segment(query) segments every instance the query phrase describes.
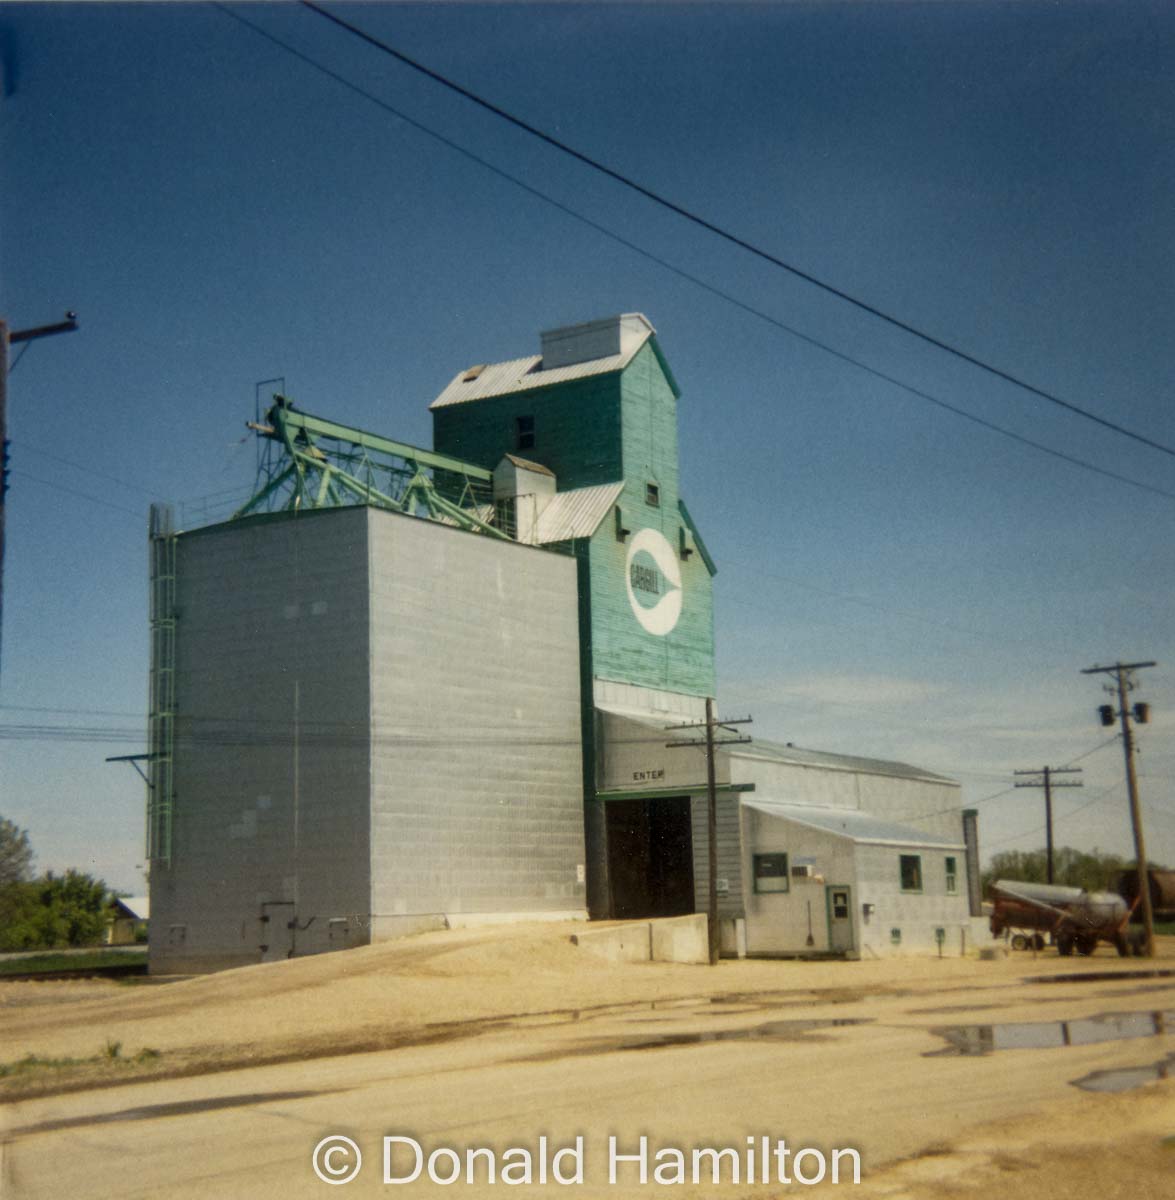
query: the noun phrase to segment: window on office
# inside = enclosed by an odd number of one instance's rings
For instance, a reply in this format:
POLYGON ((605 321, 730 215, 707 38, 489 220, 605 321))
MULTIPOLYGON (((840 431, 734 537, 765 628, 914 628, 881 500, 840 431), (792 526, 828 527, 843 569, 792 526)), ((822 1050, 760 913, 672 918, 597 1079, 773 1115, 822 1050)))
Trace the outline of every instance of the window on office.
POLYGON ((901 890, 905 892, 922 892, 922 880, 921 857, 917 855, 900 855, 900 866, 901 890))
POLYGON ((789 891, 788 858, 787 853, 772 853, 768 854, 755 854, 753 863, 754 875, 754 893, 779 893, 789 891))
POLYGON ((948 855, 945 859, 945 873, 946 893, 952 895, 957 893, 958 888, 957 881, 957 861, 955 857, 948 855))
POLYGON ((652 507, 660 507, 660 500, 659 485, 654 483, 646 483, 646 503, 652 507))

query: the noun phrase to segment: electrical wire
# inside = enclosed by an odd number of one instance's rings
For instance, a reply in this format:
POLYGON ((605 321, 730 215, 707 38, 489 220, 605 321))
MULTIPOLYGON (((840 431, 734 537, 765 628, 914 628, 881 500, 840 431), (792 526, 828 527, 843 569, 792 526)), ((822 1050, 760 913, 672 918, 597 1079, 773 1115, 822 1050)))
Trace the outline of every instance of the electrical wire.
MULTIPOLYGON (((1120 782, 1105 789, 1077 808, 1062 814, 1054 815, 1054 826, 1068 820, 1086 810, 1095 804, 1103 801, 1112 793, 1123 786, 1120 782)), ((1042 824, 1031 829, 999 840, 986 842, 985 849, 1009 844, 1046 831, 1046 826, 1042 824)))
POLYGON ((784 260, 677 203, 626 175, 509 112, 310 0, 301 0, 302 6, 353 35, 369 45, 526 133, 723 240, 866 313, 950 355, 1067 411, 1170 456, 1175 456, 1175 449, 1081 407, 1022 379, 851 294, 784 260))
POLYGON ((11 442, 12 446, 23 451, 81 471, 90 476, 105 480, 125 489, 158 498, 159 493, 142 485, 128 482, 122 478, 96 469, 91 465, 78 462, 55 454, 20 439, 11 442))
POLYGON ((313 69, 461 156, 637 255, 774 328, 865 372, 922 400, 997 434, 1072 465, 1170 500, 1175 500, 1175 493, 1114 472, 1026 437, 956 406, 880 370, 797 329, 660 257, 526 182, 429 127, 221 3, 213 0, 213 7, 313 69))
POLYGON ((12 468, 11 474, 59 491, 84 499, 91 503, 98 504, 135 517, 141 521, 143 514, 139 512, 105 499, 31 474, 20 469, 12 468))
POLYGON ((1102 742, 1080 755, 1067 761, 1063 765, 1067 767, 1073 765, 1119 741, 1120 735, 1116 734, 1102 742))
POLYGON ((32 341, 26 341, 21 347, 12 362, 8 364, 7 371, 8 375, 12 374, 28 349, 33 344, 32 341))

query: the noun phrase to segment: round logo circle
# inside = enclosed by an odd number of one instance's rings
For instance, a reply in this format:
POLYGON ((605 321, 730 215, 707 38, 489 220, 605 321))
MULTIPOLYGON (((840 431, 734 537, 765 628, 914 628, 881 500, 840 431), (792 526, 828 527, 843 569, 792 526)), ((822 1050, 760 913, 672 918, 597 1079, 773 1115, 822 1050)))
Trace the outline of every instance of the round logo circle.
POLYGON ((671 632, 680 618, 683 600, 681 573, 677 557, 668 541, 658 530, 646 528, 637 532, 630 543, 626 558, 625 573, 627 594, 634 615, 645 630, 657 636, 664 636, 671 632), (638 599, 633 578, 641 591, 647 594, 661 596, 652 606, 647 606, 638 599), (633 560, 642 552, 652 559, 656 569, 644 567, 633 560))
POLYGON ((312 1166, 319 1179, 331 1185, 341 1185, 349 1183, 357 1177, 362 1165, 362 1154, 357 1144, 351 1139, 343 1135, 329 1135, 321 1140, 315 1147, 312 1154, 312 1166))

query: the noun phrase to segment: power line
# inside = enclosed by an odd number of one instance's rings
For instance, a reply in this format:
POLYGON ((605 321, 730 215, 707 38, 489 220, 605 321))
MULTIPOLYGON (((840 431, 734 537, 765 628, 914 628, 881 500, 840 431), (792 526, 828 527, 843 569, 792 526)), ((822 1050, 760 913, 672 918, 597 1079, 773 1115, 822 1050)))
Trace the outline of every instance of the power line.
POLYGON ((1069 766, 1081 761, 1107 747, 1116 743, 1118 739, 1116 735, 1102 742, 1080 755, 1067 761, 1064 765, 1069 766))
POLYGON ((1175 493, 1119 474, 1026 437, 969 412, 905 382, 795 328, 644 248, 542 191, 419 121, 222 4, 214 1, 213 6, 293 57, 459 155, 635 254, 773 327, 823 352, 905 392, 999 435, 1070 464, 1147 492, 1175 501, 1175 493))
POLYGON ((11 474, 48 487, 89 501, 141 519, 142 513, 110 501, 70 487, 65 485, 41 478, 19 469, 13 468, 11 474))
MULTIPOLYGON (((1110 794, 1116 791, 1121 787, 1121 783, 1115 783, 1104 789, 1085 803, 1072 810, 1057 817, 1056 823, 1068 820, 1098 803, 1105 801, 1110 794)), ((987 843, 987 848, 1009 844, 1045 831, 1045 825, 1040 825, 1029 830, 992 842, 987 843)))
POLYGON ((12 440, 10 444, 26 452, 84 472, 88 475, 108 481, 121 487, 157 498, 159 493, 140 484, 130 483, 118 476, 95 469, 92 465, 65 458, 40 448, 27 442, 23 439, 12 440))
POLYGON ((304 7, 375 48, 528 134, 725 241, 929 345, 1063 409, 1163 453, 1175 456, 1174 449, 1061 398, 853 295, 784 260, 679 204, 489 101, 310 0, 300 0, 304 7))

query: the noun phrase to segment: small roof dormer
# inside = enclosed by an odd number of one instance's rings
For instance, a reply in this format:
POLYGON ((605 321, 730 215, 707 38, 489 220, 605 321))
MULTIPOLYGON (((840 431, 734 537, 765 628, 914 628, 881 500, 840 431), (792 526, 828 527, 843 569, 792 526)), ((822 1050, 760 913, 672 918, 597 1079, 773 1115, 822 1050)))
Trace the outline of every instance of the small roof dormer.
POLYGON ((648 319, 641 313, 629 313, 541 332, 541 367, 544 372, 594 361, 619 357, 627 360, 656 332, 648 319))

